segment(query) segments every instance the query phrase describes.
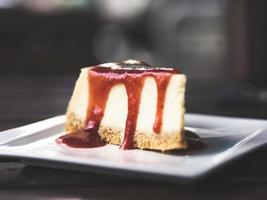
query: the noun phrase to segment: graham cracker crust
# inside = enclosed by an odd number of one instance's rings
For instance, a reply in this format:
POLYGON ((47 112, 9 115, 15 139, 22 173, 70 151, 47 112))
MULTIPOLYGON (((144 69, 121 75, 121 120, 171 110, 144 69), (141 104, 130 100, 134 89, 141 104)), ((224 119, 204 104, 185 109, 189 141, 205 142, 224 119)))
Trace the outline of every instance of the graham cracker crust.
MULTIPOLYGON (((148 135, 144 133, 140 132, 136 132, 134 136, 134 146, 135 148, 144 149, 156 150, 165 151, 175 149, 185 149, 187 145, 186 144, 183 138, 184 138, 183 135, 178 134, 168 135, 164 135, 160 134, 160 135, 156 134, 148 135)), ((99 129, 99 133, 100 137, 108 143, 113 144, 120 145, 122 142, 120 137, 121 133, 120 131, 109 128, 100 127, 99 129)))

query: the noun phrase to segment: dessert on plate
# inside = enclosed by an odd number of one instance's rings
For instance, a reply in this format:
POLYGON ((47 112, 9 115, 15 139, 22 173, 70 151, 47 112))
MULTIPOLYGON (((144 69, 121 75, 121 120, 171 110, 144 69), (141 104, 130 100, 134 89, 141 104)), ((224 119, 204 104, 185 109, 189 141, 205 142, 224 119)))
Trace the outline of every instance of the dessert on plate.
POLYGON ((184 104, 185 103, 184 96, 185 92, 186 76, 180 73, 177 69, 171 68, 155 68, 143 62, 134 60, 128 60, 120 63, 107 63, 81 69, 80 75, 77 81, 67 109, 65 129, 69 134, 60 137, 57 142, 66 144, 73 147, 95 147, 104 145, 106 143, 119 145, 123 149, 130 149, 134 148, 158 150, 164 151, 174 149, 186 149, 186 142, 184 138, 184 115, 185 111, 184 104))

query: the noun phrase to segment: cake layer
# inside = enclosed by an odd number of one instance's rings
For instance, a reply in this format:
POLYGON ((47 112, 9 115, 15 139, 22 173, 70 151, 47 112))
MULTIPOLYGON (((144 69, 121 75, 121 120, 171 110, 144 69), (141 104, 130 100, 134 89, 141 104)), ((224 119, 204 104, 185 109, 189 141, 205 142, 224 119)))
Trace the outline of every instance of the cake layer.
POLYGON ((164 150, 185 148, 186 144, 184 140, 183 132, 184 124, 184 98, 186 79, 185 75, 178 73, 169 72, 168 70, 161 70, 158 75, 156 71, 151 71, 144 75, 145 71, 141 73, 138 71, 127 71, 126 74, 120 70, 115 71, 115 74, 111 69, 111 74, 108 74, 110 82, 101 75, 104 73, 110 73, 106 68, 111 68, 108 64, 104 67, 96 69, 93 67, 83 68, 75 86, 74 91, 67 110, 67 121, 65 127, 66 131, 71 132, 87 129, 94 125, 93 120, 88 118, 98 119, 101 117, 99 126, 97 127, 99 136, 108 143, 122 145, 126 137, 131 137, 131 135, 126 135, 127 128, 133 130, 132 143, 126 144, 126 150, 129 146, 133 148, 164 150), (140 98, 132 95, 139 95, 129 91, 129 84, 134 85, 136 84, 140 86, 140 98), (129 119, 135 119, 129 112, 130 108, 136 115, 136 123, 130 124, 129 119), (122 76, 130 76, 130 83, 122 80, 122 76), (99 102, 92 106, 92 95, 100 100, 93 102, 99 102), (100 84, 102 83, 108 85, 108 89, 100 84), (107 94, 106 102, 101 102, 107 94), (132 96, 133 101, 129 101, 129 95, 132 96), (139 83, 131 83, 135 81, 139 81, 139 83), (132 106, 133 102, 135 103, 135 107, 132 106), (139 99, 138 106, 136 102, 139 99), (114 78, 117 74, 118 78, 114 78), (99 90, 95 90, 97 86, 99 90))

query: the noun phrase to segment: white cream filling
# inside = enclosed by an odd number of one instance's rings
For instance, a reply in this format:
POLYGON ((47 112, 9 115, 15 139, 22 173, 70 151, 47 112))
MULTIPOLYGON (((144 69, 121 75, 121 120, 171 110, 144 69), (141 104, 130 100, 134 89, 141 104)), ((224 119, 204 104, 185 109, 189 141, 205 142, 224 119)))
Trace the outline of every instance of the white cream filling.
MULTIPOLYGON (((183 74, 176 74, 171 77, 169 84, 167 88, 165 100, 164 104, 163 117, 162 125, 160 134, 171 134, 180 133, 183 128, 183 116, 185 111, 184 108, 184 97, 186 78, 183 74)), ((104 116, 101 122, 101 125, 119 130, 122 132, 121 138, 123 141, 125 128, 128 109, 128 98, 125 86, 122 84, 118 84, 113 87, 110 92, 107 102, 105 111, 104 116)), ((144 133, 150 135, 154 133, 153 129, 154 121, 156 116, 157 102, 157 86, 155 81, 152 77, 148 77, 145 81, 141 96, 141 99, 139 108, 139 112, 137 120, 136 130, 144 133)))
POLYGON ((156 82, 153 77, 149 77, 145 79, 144 85, 142 91, 140 103, 139 108, 139 114, 138 114, 136 130, 147 134, 151 134, 155 132, 153 130, 153 126, 155 119, 156 115, 157 103, 157 87, 156 82))
POLYGON ((119 84, 112 87, 109 94, 108 99, 106 103, 105 112, 103 117, 101 123, 104 127, 112 128, 113 129, 118 130, 122 133, 121 136, 121 141, 122 141, 124 137, 124 133, 126 122, 128 110, 128 98, 125 86, 123 84, 119 84))
POLYGON ((161 131, 162 134, 172 134, 179 133, 182 131, 184 124, 184 115, 185 111, 184 106, 184 99, 185 87, 186 79, 185 75, 179 74, 177 75, 173 75, 170 80, 169 84, 167 88, 164 106, 163 115, 163 121, 161 131))

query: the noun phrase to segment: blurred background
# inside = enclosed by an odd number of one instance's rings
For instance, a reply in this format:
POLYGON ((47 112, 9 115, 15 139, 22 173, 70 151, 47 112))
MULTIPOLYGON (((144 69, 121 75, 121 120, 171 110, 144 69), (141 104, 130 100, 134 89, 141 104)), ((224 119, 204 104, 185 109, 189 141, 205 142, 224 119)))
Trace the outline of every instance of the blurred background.
POLYGON ((267 118, 267 11, 267 1, 261 0, 250 1, 246 0, 168 0, 164 1, 154 0, 0 0, 0 130, 5 129, 64 113, 73 88, 81 67, 107 62, 114 62, 129 59, 139 59, 157 66, 166 66, 177 67, 188 76, 187 97, 187 112, 211 114, 242 117, 267 118))

